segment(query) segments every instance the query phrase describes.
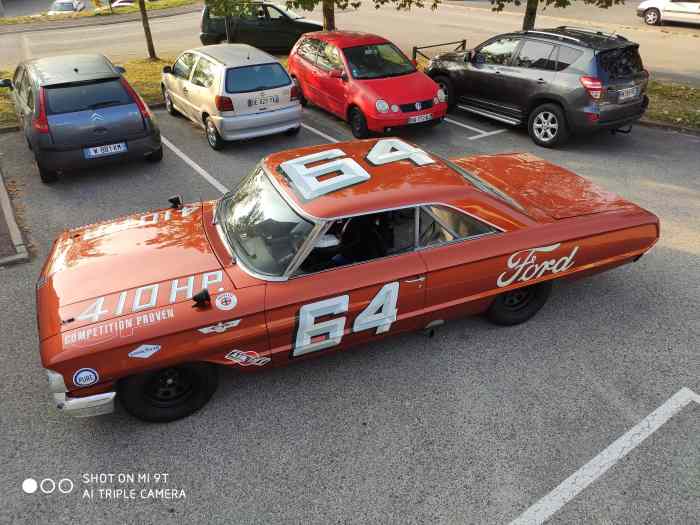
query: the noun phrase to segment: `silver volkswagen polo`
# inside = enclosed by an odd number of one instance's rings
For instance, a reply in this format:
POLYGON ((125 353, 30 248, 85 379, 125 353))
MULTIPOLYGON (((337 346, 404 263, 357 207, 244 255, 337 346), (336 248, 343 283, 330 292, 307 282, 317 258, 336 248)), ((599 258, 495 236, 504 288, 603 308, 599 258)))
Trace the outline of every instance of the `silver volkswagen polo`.
POLYGON ((299 99, 299 90, 282 65, 272 56, 254 47, 243 44, 220 44, 193 49, 183 52, 172 66, 164 66, 162 77, 162 89, 167 111, 173 115, 182 114, 205 128, 208 143, 214 150, 222 149, 224 142, 278 133, 296 134, 300 130, 302 110, 299 99))

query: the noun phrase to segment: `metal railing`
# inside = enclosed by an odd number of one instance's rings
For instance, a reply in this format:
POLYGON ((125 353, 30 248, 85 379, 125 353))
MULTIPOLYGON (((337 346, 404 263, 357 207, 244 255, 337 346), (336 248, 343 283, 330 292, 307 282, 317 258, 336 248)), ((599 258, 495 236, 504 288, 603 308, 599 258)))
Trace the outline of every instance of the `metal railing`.
POLYGON ((419 55, 429 61, 431 57, 422 52, 421 50, 433 48, 454 45, 458 45, 454 49, 454 51, 466 51, 466 39, 462 39, 464 40, 429 45, 423 46, 414 46, 412 49, 412 59, 415 61, 419 55))

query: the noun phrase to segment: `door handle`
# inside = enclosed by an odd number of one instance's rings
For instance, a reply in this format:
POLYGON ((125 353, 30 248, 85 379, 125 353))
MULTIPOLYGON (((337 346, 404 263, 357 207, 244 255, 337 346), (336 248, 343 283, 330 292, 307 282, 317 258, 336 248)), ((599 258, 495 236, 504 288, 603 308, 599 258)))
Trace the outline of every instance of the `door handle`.
POLYGON ((419 276, 417 277, 405 280, 404 279, 404 283, 412 283, 421 282, 425 281, 426 277, 424 276, 419 276))
POLYGON ((540 79, 537 79, 537 83, 540 84, 545 84, 546 82, 547 81, 542 78, 538 78, 540 79))

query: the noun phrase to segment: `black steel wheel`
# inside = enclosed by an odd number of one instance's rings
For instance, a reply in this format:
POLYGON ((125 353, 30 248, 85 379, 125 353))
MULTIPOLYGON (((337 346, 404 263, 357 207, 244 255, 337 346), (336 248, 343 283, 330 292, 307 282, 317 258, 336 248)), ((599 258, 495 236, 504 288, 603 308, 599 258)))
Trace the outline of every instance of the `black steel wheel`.
POLYGON ((487 312, 487 316, 490 321, 496 324, 507 326, 523 323, 535 315, 542 307, 546 303, 551 291, 551 281, 541 283, 509 291, 497 296, 487 312))

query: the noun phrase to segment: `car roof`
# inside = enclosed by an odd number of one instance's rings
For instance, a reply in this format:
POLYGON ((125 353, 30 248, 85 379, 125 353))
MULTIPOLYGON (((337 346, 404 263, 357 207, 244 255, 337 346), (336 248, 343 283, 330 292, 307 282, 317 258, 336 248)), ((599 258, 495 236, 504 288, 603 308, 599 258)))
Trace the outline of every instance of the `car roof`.
POLYGON ((275 57, 261 50, 246 44, 218 44, 199 47, 191 50, 211 58, 225 66, 255 65, 273 62, 278 62, 275 57))
POLYGON ((106 57, 100 54, 72 54, 34 59, 26 62, 27 67, 31 70, 41 86, 45 86, 111 78, 118 78, 120 75, 106 57))
POLYGON ((311 32, 303 35, 312 38, 316 38, 332 44, 339 48, 343 48, 374 44, 386 43, 390 41, 380 36, 368 33, 351 31, 320 31, 316 32, 311 32))
POLYGON ((409 160, 394 161, 381 165, 373 165, 365 158, 374 145, 384 138, 312 146, 275 153, 263 159, 262 166, 288 202, 305 216, 323 220, 414 206, 419 204, 438 203, 450 204, 477 191, 466 179, 438 158, 426 152, 435 162, 420 166, 409 160), (344 156, 354 160, 370 175, 369 179, 311 199, 305 199, 280 167, 282 163, 305 155, 340 149, 344 156))
POLYGON ((562 43, 577 45, 599 51, 615 49, 632 45, 637 45, 623 36, 612 33, 608 33, 592 28, 586 28, 567 26, 560 26, 553 28, 538 29, 527 31, 522 31, 514 34, 522 36, 531 36, 551 40, 555 40, 562 43))

